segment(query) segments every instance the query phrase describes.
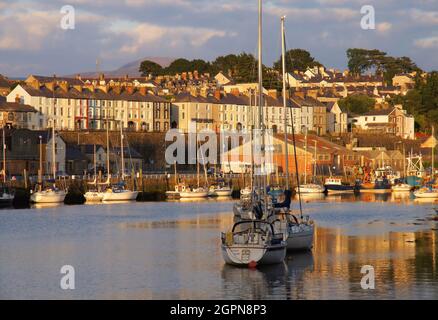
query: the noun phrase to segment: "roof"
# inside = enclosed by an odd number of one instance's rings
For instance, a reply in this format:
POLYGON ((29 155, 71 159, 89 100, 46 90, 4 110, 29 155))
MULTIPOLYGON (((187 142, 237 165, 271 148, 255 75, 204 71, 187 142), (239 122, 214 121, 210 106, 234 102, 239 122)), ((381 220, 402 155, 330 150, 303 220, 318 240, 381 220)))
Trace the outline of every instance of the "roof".
POLYGON ((9 88, 11 85, 11 83, 7 78, 0 74, 0 87, 3 88, 9 88))
POLYGON ((17 103, 15 102, 1 102, 0 100, 0 111, 5 112, 32 112, 36 113, 37 111, 36 109, 29 105, 17 103))
POLYGON ((82 153, 80 147, 76 145, 67 144, 66 149, 66 160, 88 160, 88 159, 84 153, 82 153))
POLYGON ((394 110, 394 108, 390 108, 386 109, 372 110, 362 115, 365 116, 372 116, 387 115, 391 114, 394 110))
POLYGON ((82 85, 85 83, 81 80, 76 78, 64 77, 43 76, 40 75, 31 75, 25 80, 27 80, 31 77, 35 78, 37 80, 41 83, 49 83, 54 81, 54 80, 59 82, 60 81, 66 82, 71 85, 82 85))

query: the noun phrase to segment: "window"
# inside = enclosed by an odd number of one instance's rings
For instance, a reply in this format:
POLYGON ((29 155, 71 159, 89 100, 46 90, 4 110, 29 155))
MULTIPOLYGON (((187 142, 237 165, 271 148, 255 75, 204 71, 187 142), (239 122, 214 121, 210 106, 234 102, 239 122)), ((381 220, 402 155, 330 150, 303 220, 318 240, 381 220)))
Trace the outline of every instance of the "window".
POLYGON ((160 122, 156 121, 158 122, 155 122, 155 129, 156 131, 160 131, 160 122))

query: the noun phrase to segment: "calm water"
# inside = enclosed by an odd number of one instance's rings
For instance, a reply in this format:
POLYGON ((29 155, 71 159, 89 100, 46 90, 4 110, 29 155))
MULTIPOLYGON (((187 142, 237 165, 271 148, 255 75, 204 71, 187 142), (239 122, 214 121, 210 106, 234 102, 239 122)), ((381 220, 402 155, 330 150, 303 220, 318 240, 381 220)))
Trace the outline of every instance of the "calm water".
POLYGON ((334 196, 305 199, 304 208, 317 225, 313 252, 288 255, 285 264, 253 270, 224 266, 220 250, 220 232, 226 230, 232 223, 232 201, 177 202, 85 205, 48 207, 18 210, 0 210, 0 298, 5 299, 250 299, 421 299, 425 298, 438 299, 437 222, 432 220, 435 204, 431 202, 417 202, 406 196, 365 195, 358 198, 334 196), (374 265, 376 276, 376 290, 363 290, 360 285, 361 275, 360 270, 363 265, 374 265), (67 264, 75 267, 76 290, 60 289, 61 267, 67 264))

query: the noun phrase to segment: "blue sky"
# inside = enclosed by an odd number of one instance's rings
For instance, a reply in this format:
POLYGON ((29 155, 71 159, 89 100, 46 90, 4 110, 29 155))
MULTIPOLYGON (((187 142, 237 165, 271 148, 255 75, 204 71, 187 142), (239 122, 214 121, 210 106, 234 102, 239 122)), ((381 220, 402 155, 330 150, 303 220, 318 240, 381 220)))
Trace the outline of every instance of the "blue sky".
MULTIPOLYGON (((0 73, 10 76, 24 76, 28 74, 69 74, 84 71, 94 71, 97 57, 102 70, 114 69, 128 62, 147 56, 199 58, 210 60, 219 55, 243 52, 256 53, 257 39, 257 0, 50 0, 0 0, 0 73), (74 6, 76 15, 75 30, 63 30, 60 26, 62 15, 59 10, 66 4, 74 6)), ((376 48, 395 56, 410 56, 421 67, 427 70, 438 69, 438 0, 264 0, 264 63, 270 65, 279 57, 281 49, 279 23, 281 14, 287 16, 286 24, 288 48, 304 48, 326 66, 342 69, 346 67, 346 49, 351 47, 376 48), (376 30, 361 30, 360 23, 362 16, 360 10, 363 5, 373 5, 376 13, 376 30)))

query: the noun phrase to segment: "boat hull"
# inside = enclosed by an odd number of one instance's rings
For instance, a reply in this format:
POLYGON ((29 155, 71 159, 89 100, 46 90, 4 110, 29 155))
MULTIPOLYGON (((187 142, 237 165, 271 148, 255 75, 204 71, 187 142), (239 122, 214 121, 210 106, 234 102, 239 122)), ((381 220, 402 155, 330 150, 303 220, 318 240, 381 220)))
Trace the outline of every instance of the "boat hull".
POLYGON ((205 191, 201 192, 180 192, 179 194, 180 198, 204 198, 208 197, 208 192, 204 192, 205 191))
POLYGON ((438 191, 432 192, 418 192, 418 191, 414 193, 414 196, 418 198, 425 198, 432 199, 438 198, 438 191))
POLYGON ((309 185, 309 186, 304 185, 297 188, 296 189, 297 193, 298 191, 301 193, 324 193, 325 191, 325 187, 316 185, 314 186, 309 185))
POLYGON ((54 192, 50 192, 40 191, 32 194, 30 198, 30 201, 34 203, 60 203, 64 202, 64 201, 66 194, 64 191, 54 192))
POLYGON ((232 192, 232 190, 213 190, 208 192, 208 196, 213 197, 227 197, 231 196, 232 192))
MULTIPOLYGON (((287 240, 287 250, 290 251, 300 251, 311 250, 313 246, 314 231, 314 227, 312 226, 307 226, 304 228, 300 228, 301 229, 295 232, 289 232, 289 234, 287 240)), ((299 228, 297 225, 296 227, 299 228)))
POLYGON ((235 245, 230 246, 222 245, 222 254, 224 261, 228 264, 238 266, 247 266, 251 263, 255 263, 259 265, 277 264, 283 262, 285 258, 286 254, 286 244, 278 244, 280 245, 266 246, 256 246, 252 247, 235 245))
POLYGON ((121 192, 108 192, 104 193, 102 200, 103 201, 131 201, 136 200, 138 193, 138 191, 123 191, 121 192))
POLYGON ((396 185, 392 187, 392 191, 395 192, 410 192, 412 188, 411 186, 407 184, 402 184, 404 185, 396 185))
POLYGON ((335 193, 352 193, 356 190, 355 189, 353 186, 335 185, 325 185, 325 187, 328 193, 334 194, 335 193))

